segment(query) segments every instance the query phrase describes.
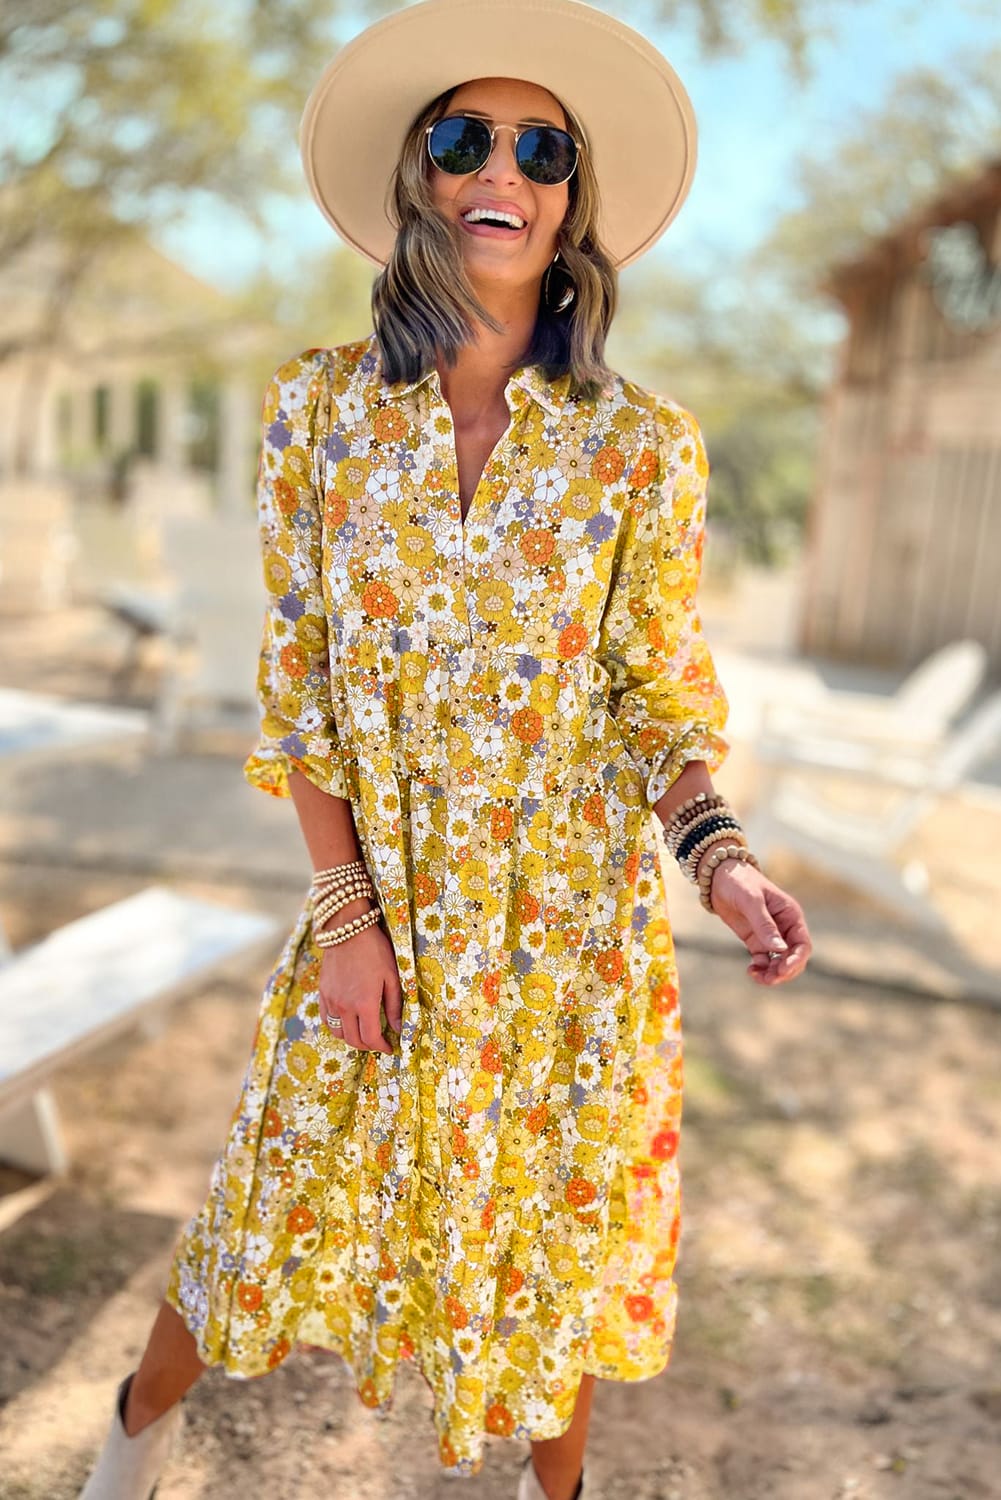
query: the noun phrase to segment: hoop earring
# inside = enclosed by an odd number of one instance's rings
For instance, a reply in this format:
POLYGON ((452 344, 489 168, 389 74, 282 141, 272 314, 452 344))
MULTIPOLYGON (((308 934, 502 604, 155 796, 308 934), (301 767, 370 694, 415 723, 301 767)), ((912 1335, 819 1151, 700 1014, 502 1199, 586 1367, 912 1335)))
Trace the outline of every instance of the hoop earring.
POLYGON ((554 306, 550 300, 550 279, 553 266, 560 257, 560 253, 558 249, 544 274, 542 290, 542 301, 547 310, 554 313, 559 313, 569 306, 573 302, 575 295, 575 288, 568 274, 564 270, 564 274, 567 278, 567 286, 558 302, 554 306))

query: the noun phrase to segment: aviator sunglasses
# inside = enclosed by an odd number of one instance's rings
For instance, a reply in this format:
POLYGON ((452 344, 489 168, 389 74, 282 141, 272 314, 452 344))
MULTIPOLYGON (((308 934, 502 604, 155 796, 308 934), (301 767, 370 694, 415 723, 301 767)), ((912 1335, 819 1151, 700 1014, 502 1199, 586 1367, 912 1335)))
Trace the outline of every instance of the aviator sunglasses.
POLYGON ((493 150, 496 130, 513 129, 515 159, 522 174, 531 181, 544 185, 558 185, 568 180, 576 169, 579 151, 583 144, 561 128, 550 125, 532 125, 520 129, 511 125, 490 125, 482 118, 462 113, 447 116, 426 127, 428 150, 434 165, 450 175, 466 175, 479 171, 487 162, 493 150))

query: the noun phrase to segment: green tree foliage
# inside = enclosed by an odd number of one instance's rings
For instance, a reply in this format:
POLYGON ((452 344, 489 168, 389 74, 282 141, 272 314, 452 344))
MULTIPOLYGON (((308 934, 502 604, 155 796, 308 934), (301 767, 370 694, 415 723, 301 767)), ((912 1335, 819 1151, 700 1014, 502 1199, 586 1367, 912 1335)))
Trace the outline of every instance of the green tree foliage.
POLYGON ((810 494, 819 397, 830 372, 831 331, 822 320, 800 319, 797 308, 760 277, 748 287, 738 267, 707 267, 702 276, 682 276, 653 262, 630 269, 621 278, 621 305, 609 343, 609 357, 616 368, 694 411, 703 429, 712 468, 712 517, 713 557, 720 562, 725 553, 768 565, 780 561, 801 533, 810 494))
POLYGON ((333 47, 333 0, 221 0, 91 0, 75 7, 60 0, 6 0, 0 11, 0 90, 15 121, 0 145, 0 269, 55 243, 61 250, 40 324, 0 343, 0 355, 57 338, 65 312, 94 259, 138 233, 145 235, 185 212, 194 195, 203 195, 260 223, 266 196, 299 185, 294 142, 304 91, 333 47))
POLYGON ((845 12, 861 4, 864 0, 652 0, 652 12, 669 24, 696 28, 703 51, 708 55, 730 55, 740 52, 749 42, 764 37, 782 46, 796 76, 802 77, 809 69, 809 45, 821 37, 832 35, 845 18, 845 12))
POLYGON ((898 78, 887 97, 852 122, 851 128, 823 150, 812 153, 801 162, 798 173, 799 204, 778 223, 757 254, 757 265, 780 268, 796 295, 815 298, 827 268, 857 254, 868 241, 886 233, 945 189, 951 179, 980 170, 989 159, 1001 157, 1001 46, 975 53, 962 53, 944 61, 940 68, 915 70, 898 78))
POLYGON ((803 528, 813 487, 822 392, 834 373, 834 355, 845 324, 822 290, 826 271, 922 208, 957 176, 981 170, 986 161, 1001 157, 1001 48, 944 59, 940 71, 916 70, 900 77, 888 93, 838 138, 803 159, 798 170, 799 203, 741 266, 709 267, 701 277, 681 278, 642 264, 623 276, 623 307, 613 336, 622 369, 691 407, 704 427, 712 467, 712 519, 736 552, 757 562, 776 562, 803 528))

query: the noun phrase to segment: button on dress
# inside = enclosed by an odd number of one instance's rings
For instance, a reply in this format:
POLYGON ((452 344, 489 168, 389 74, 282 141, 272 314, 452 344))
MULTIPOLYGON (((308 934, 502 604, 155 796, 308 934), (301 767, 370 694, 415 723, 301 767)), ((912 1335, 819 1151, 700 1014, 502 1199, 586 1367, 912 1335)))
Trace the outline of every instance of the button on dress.
POLYGON ((341 1354, 365 1405, 389 1409, 399 1359, 412 1359, 429 1385, 440 1464, 466 1474, 480 1471, 485 1435, 552 1438, 569 1426, 582 1373, 623 1381, 654 1377, 668 1363, 675 1325, 682 1064, 678 979, 663 875, 669 857, 653 805, 692 758, 717 769, 727 754, 726 704, 695 604, 704 546, 708 465, 698 423, 683 408, 616 375, 597 399, 579 399, 535 365, 515 369, 505 388, 510 418, 461 517, 453 422, 435 371, 412 383, 386 381, 374 336, 351 345, 307 351, 278 369, 266 392, 258 494, 267 601, 258 677, 261 735, 244 768, 252 785, 285 797, 292 766, 327 792, 348 798, 402 979, 403 1027, 390 1055, 355 1049, 320 1020, 319 962, 306 899, 266 984, 242 1089, 206 1196, 177 1243, 166 1291, 206 1361, 242 1378, 273 1370, 301 1343, 341 1354))

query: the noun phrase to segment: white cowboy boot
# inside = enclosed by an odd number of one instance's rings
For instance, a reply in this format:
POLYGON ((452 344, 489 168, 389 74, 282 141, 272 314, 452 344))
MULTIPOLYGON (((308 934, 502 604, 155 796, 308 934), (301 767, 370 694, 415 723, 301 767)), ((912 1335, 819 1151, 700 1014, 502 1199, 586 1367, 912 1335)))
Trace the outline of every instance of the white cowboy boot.
MULTIPOLYGON (((517 1495, 517 1500, 548 1500, 546 1493, 537 1476, 530 1453, 523 1463, 517 1495)), ((589 1495, 586 1476, 586 1468, 584 1468, 573 1500, 586 1500, 589 1495)))
POLYGON ((153 1500, 159 1478, 184 1419, 180 1400, 133 1436, 127 1435, 123 1422, 125 1401, 134 1372, 122 1381, 118 1389, 111 1427, 92 1473, 78 1500, 153 1500))

